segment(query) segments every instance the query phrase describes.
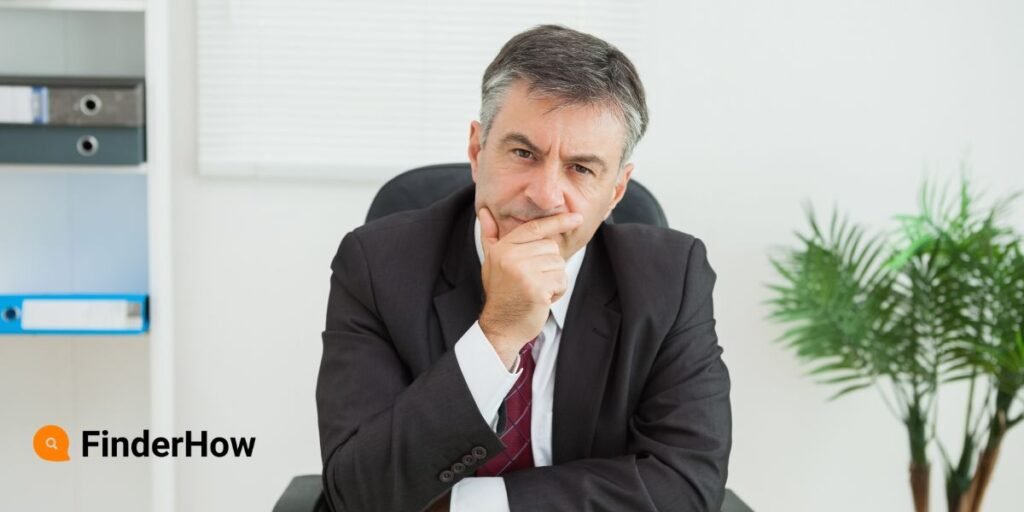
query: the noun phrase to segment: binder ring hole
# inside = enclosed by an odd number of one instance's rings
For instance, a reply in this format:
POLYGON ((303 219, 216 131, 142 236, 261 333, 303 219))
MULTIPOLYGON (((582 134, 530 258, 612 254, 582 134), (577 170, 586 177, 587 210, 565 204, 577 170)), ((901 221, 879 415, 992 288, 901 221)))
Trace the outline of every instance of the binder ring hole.
POLYGON ((92 156, 98 151, 98 140, 93 136, 86 135, 78 139, 77 146, 78 153, 84 156, 92 156))
POLYGON ((99 97, 94 94, 89 94, 81 98, 79 105, 80 109, 84 115, 93 116, 99 113, 102 107, 102 102, 99 97))
POLYGON ((18 308, 13 306, 11 306, 3 310, 2 315, 3 320, 8 321, 8 322, 17 320, 20 316, 20 312, 18 308))

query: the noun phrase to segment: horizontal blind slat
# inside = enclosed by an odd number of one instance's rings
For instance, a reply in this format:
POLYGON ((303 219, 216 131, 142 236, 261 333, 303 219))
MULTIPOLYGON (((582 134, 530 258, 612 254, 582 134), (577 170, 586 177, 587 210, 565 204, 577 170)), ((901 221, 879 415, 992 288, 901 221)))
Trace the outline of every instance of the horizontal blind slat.
POLYGON ((469 122, 478 116, 480 80, 484 69, 507 38, 539 22, 564 24, 602 37, 631 55, 641 47, 638 13, 643 7, 639 3, 583 0, 525 1, 514 4, 463 0, 422 1, 230 0, 199 0, 197 7, 198 53, 198 137, 200 173, 212 175, 303 174, 303 168, 316 175, 344 178, 355 165, 395 170, 441 161, 464 161, 469 122))

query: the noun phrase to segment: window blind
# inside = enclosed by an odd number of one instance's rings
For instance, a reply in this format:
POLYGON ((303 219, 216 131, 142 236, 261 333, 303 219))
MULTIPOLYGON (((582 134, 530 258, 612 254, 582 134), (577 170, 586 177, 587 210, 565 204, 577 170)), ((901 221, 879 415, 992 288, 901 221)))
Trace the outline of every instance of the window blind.
POLYGON ((519 32, 543 23, 561 24, 602 37, 620 48, 635 61, 643 46, 639 16, 643 2, 560 0, 501 2, 461 0, 419 1, 261 0, 199 0, 197 6, 198 56, 198 149, 200 174, 222 176, 277 176, 383 180, 410 168, 440 162, 465 161, 469 122, 478 117, 482 72, 507 39, 519 32))

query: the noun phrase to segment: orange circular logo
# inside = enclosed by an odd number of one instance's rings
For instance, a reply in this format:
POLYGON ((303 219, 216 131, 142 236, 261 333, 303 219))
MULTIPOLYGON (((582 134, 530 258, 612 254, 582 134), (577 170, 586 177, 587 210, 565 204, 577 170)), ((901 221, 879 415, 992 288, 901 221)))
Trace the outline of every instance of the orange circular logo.
POLYGON ((53 462, 61 462, 71 460, 68 453, 69 447, 69 437, 65 430, 59 426, 55 425, 46 425, 37 430, 33 440, 33 446, 36 453, 41 459, 53 462))

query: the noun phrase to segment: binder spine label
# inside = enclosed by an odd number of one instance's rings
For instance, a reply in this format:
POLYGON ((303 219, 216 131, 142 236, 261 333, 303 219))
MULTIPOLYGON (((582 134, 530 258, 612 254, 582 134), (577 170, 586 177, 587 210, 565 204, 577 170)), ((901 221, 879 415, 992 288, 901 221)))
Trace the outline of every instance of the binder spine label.
POLYGON ((31 98, 32 120, 32 124, 49 124, 49 88, 44 86, 33 86, 31 98))

